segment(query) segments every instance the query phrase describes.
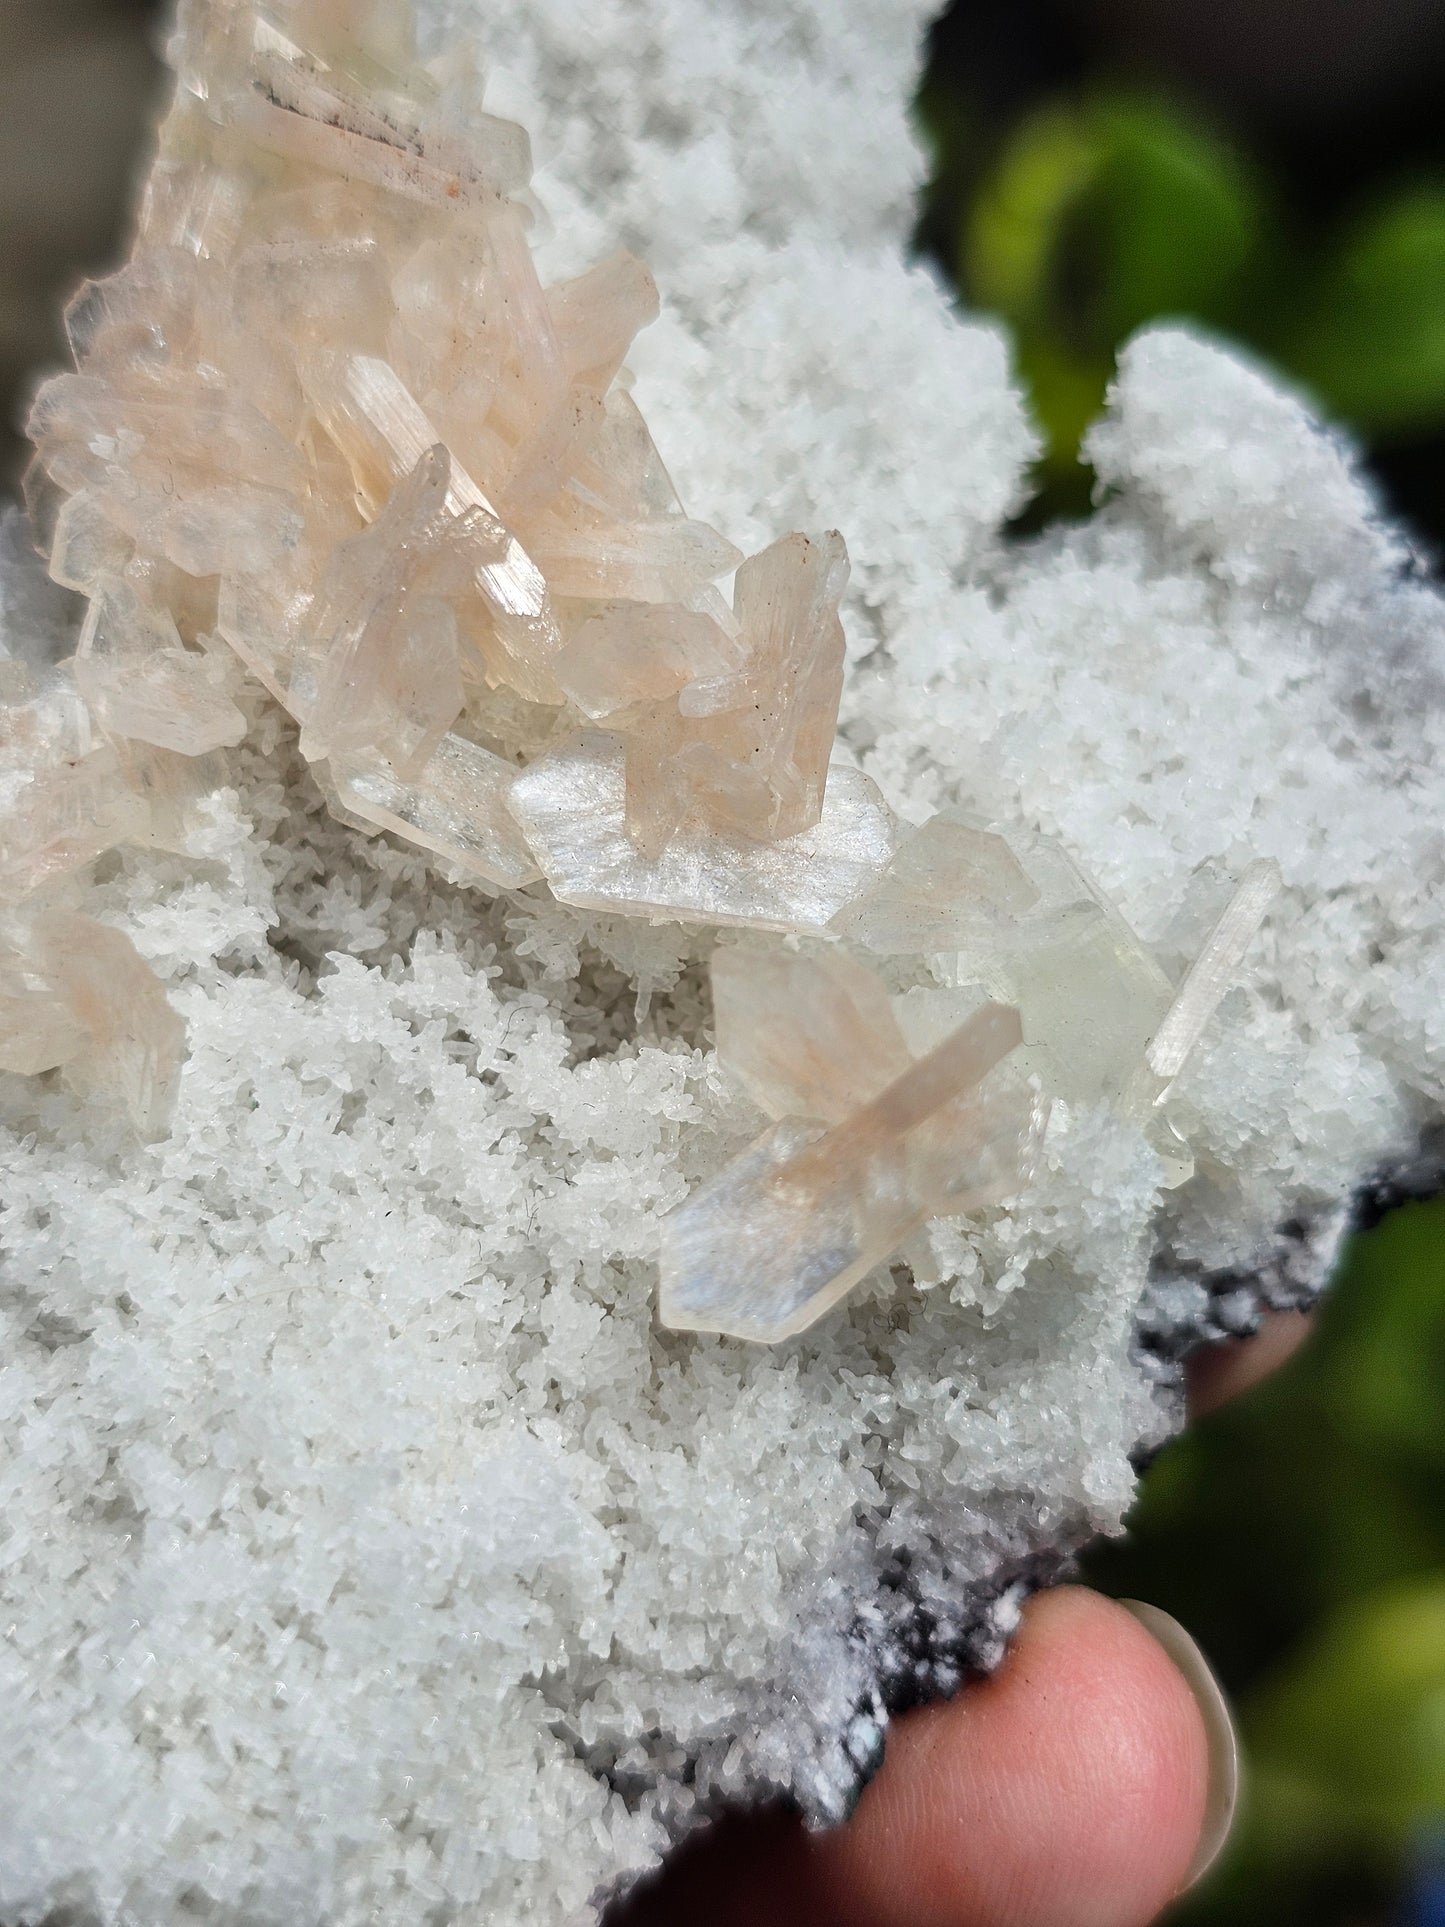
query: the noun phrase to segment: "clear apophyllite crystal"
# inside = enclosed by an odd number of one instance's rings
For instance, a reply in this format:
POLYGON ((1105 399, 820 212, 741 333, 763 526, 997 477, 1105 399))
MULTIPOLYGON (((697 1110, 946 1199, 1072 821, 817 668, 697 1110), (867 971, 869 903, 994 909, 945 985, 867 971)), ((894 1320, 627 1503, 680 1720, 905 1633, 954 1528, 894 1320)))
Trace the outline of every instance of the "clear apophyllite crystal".
POLYGON ((1099 889, 1055 842, 1030 832, 983 825, 959 813, 941 813, 903 838, 891 862, 873 890, 843 909, 832 927, 880 955, 920 951, 952 957, 952 974, 959 984, 986 983, 1020 1008, 1026 1060, 1054 1094, 1079 1102, 1121 1095, 1171 1002, 1174 990, 1163 970, 1099 889))
POLYGON ((869 891, 840 912, 835 925, 838 932, 881 956, 970 950, 992 954, 1004 931, 1040 902, 1040 891, 1004 835, 957 812, 941 812, 903 836, 886 871, 869 891))
POLYGON ((860 892, 831 925, 885 954, 955 951, 959 984, 890 996, 881 977, 847 952, 719 948, 712 967, 717 1050, 721 1065, 776 1123, 667 1219, 661 1249, 659 1316, 666 1325, 772 1342, 806 1328, 927 1219, 998 1201, 1026 1182, 1050 1101, 1112 1104, 1143 1124, 1170 1184, 1189 1177, 1193 1160, 1161 1104, 1239 966, 1280 879, 1272 862, 1252 864, 1178 990, 1136 935, 1061 847, 1032 833, 1005 834, 947 814, 906 835, 869 890, 860 892), (989 1000, 983 983, 1002 988, 1013 1008, 989 1000))
POLYGON ((983 824, 959 812, 943 812, 906 835, 873 888, 843 908, 832 929, 882 956, 923 951, 943 958, 961 989, 938 994, 930 1020, 935 1028, 962 1020, 984 984, 1020 1009, 1024 1043, 1017 1060, 1051 1094, 1073 1104, 1111 1103, 1143 1121, 1174 1185, 1191 1175, 1193 1158, 1159 1108, 1225 992, 1236 979, 1250 942, 1280 882, 1276 863, 1253 863, 1178 989, 1103 892, 1055 841, 1025 829, 983 824))

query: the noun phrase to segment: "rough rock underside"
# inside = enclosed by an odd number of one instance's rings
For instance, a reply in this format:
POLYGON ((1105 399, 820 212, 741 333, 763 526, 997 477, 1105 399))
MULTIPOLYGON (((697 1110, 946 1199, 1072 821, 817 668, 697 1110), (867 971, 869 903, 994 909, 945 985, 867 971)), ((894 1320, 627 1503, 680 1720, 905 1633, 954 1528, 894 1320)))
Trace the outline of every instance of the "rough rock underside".
POLYGON ((880 1755, 888 1712, 998 1662, 1024 1597, 1127 1508, 1137 1462, 1175 1423, 1177 1362, 1188 1344, 1317 1293, 1349 1214, 1434 1185, 1445 1076, 1445 822, 1438 771, 1445 613, 1331 438, 1253 368, 1177 330, 1136 340, 1090 449, 1107 492, 1092 522, 1025 545, 1004 540, 1035 444, 997 332, 959 319, 904 251, 919 161, 906 128, 919 10, 646 0, 611 7, 424 5, 419 50, 391 0, 191 6, 136 264, 72 311, 77 366, 39 397, 34 528, 3 524, 0 1037, 0 1747, 0 1919, 71 1905, 106 1921, 567 1920, 589 1912, 716 1801, 785 1792, 821 1821, 843 1814, 880 1755))

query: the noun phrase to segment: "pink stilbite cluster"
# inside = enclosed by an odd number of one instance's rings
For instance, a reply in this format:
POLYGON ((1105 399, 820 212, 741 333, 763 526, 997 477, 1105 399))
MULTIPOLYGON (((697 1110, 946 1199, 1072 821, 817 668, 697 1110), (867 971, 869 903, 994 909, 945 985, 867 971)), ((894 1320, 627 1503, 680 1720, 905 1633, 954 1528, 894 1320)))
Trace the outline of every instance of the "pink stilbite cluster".
POLYGON ((847 553, 840 534, 788 534, 750 558, 684 510, 623 372, 632 339, 659 311, 649 270, 627 252, 544 287, 529 244, 527 135, 484 110, 480 77, 466 59, 419 63, 405 6, 380 0, 183 0, 172 55, 179 79, 125 270, 80 292, 67 315, 76 368, 43 386, 33 410, 32 514, 55 580, 89 600, 74 658, 42 672, 5 661, 0 739, 0 899, 9 904, 0 1069, 64 1072, 116 1095, 144 1133, 161 1128, 183 1045, 159 984, 124 937, 73 910, 89 864, 120 844, 186 850, 191 806, 225 782, 258 683, 288 714, 323 796, 341 821, 410 841, 462 880, 497 891, 539 883, 578 908, 773 933, 760 948, 720 951, 713 968, 720 1058, 774 1122, 673 1217, 664 1236, 661 1307, 666 1322, 769 1340, 803 1328, 928 1218, 1001 1200, 1026 1181, 1048 1105, 1110 1104, 1137 1119, 1177 1183, 1190 1157, 1160 1105, 1237 967, 1276 880, 1257 865, 1180 988, 1056 843, 947 812, 905 831, 866 772, 832 760, 843 680, 847 553))
POLYGON ((1014 1196, 1030 1179, 1052 1105, 1107 1104, 1138 1122, 1160 1161, 1162 1183, 1176 1186, 1192 1175, 1193 1159, 1164 1107, 1175 1078, 1229 986, 1280 882, 1274 863, 1251 865, 1177 989, 1120 915, 1058 845, 1026 833, 1003 834, 951 812, 905 835, 875 882, 834 916, 830 950, 718 948, 711 967, 718 1060, 772 1124, 668 1219, 662 1240, 660 1306, 665 1324, 776 1343, 808 1327, 930 1218, 966 1213, 1014 1196), (955 985, 891 992, 881 972, 855 952, 889 960, 925 949, 948 954, 955 985))
MULTIPOLYGON (((291 712, 327 796, 345 819, 410 837, 480 882, 514 888, 542 874, 509 807, 519 702, 535 711, 521 734, 566 745, 577 726, 601 719, 623 746, 626 837, 654 863, 679 835, 777 842, 816 830, 822 818, 844 663, 838 604, 848 571, 841 537, 791 535, 748 562, 714 529, 687 516, 620 370, 635 333, 657 315, 658 293, 644 264, 623 252, 565 283, 543 287, 528 242, 529 147, 524 131, 483 111, 479 78, 466 63, 419 65, 401 8, 342 8, 305 0, 190 0, 173 48, 180 84, 144 203, 135 258, 116 278, 82 292, 69 313, 78 371, 48 382, 33 409, 36 502, 52 529, 52 573, 92 599, 77 682, 104 732, 191 755, 239 739, 244 725, 209 651, 225 648, 291 712), (737 568, 734 605, 714 585, 737 568)), ((706 917, 715 906, 681 899, 661 908, 706 917)))
POLYGON ((809 1326, 930 1217, 957 1214, 1006 1198, 1026 1182, 1047 1115, 1047 1101, 1025 1081, 1008 1078, 1001 1067, 1023 1038, 1018 1010, 989 1002, 916 1062, 907 1049, 880 979, 855 964, 722 951, 714 965, 720 1055, 777 1121, 673 1214, 664 1228, 660 1305, 663 1321, 676 1328, 720 1331, 772 1343, 809 1326), (778 1029, 777 1048, 759 1047, 757 1012, 778 1029))

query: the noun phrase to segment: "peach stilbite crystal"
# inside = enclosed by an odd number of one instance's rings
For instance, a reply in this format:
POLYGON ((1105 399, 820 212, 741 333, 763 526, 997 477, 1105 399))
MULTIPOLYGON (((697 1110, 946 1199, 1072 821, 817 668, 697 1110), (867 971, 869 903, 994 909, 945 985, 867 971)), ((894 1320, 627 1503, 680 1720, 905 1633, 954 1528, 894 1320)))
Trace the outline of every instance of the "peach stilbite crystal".
POLYGON ((774 1343, 812 1325, 928 1218, 996 1202, 1026 1182, 1043 1121, 1041 1103, 1024 1084, 992 1074, 1022 1039, 1017 1011, 988 1003, 919 1060, 910 1061, 880 981, 857 965, 838 970, 836 963, 723 952, 718 958, 719 1053, 728 1068, 780 1119, 673 1213, 663 1226, 659 1318, 671 1328, 719 1332, 774 1343), (785 1046, 758 1064, 757 1037, 733 1015, 744 990, 763 1023, 776 1022, 785 1046))
POLYGON ((843 681, 844 635, 837 611, 849 569, 843 539, 834 531, 819 539, 790 535, 737 570, 734 615, 744 658, 738 671, 694 679, 639 727, 628 753, 627 817, 629 832, 643 850, 657 856, 681 824, 695 818, 764 842, 811 829, 820 822, 843 681))
POLYGON ((462 878, 499 888, 519 888, 541 875, 506 804, 517 771, 506 759, 451 732, 444 737, 418 777, 409 783, 402 780, 389 760, 375 751, 333 756, 322 770, 322 786, 337 817, 364 830, 387 829, 445 859, 462 878))
POLYGON ((873 1099, 907 1069, 912 1059, 880 977, 838 950, 812 958, 782 948, 763 951, 718 948, 711 965, 716 1043, 719 1061, 763 1111, 776 1120, 793 1117, 836 1124, 873 1099))
POLYGON ((74 665, 67 662, 45 677, 33 676, 18 665, 10 665, 6 705, 0 713, 0 798, 0 902, 15 903, 75 872, 117 844, 143 836, 148 820, 146 805, 130 783, 121 757, 94 727, 77 687, 74 665))
MULTIPOLYGON (((780 846, 821 826, 842 674, 842 538, 789 536, 752 561, 684 510, 638 408, 619 379, 632 337, 658 314, 658 291, 645 265, 624 251, 551 288, 540 282, 528 240, 526 134, 482 110, 479 78, 463 62, 421 67, 389 8, 348 9, 289 0, 186 0, 172 52, 182 83, 161 137, 133 262, 75 299, 67 318, 79 369, 45 385, 33 409, 36 504, 47 506, 55 578, 93 598, 79 681, 106 733, 193 755, 238 741, 240 714, 195 644, 210 630, 300 723, 302 750, 346 820, 388 829, 461 864, 476 881, 514 887, 549 866, 526 859, 495 763, 467 745, 479 733, 505 762, 524 742, 599 718, 626 741, 626 831, 640 867, 661 863, 675 838, 716 873, 741 843, 780 846), (561 719, 498 741, 488 693, 502 688, 561 719), (735 608, 711 586, 737 568, 735 608)), ((607 907, 673 908, 606 860, 574 895, 607 907)), ((748 915, 747 880, 764 856, 744 860, 740 888, 674 907, 721 921, 789 921, 786 906, 748 915)))
POLYGON ((80 637, 75 660, 76 684, 98 726, 107 734, 197 757, 215 748, 238 744, 245 735, 246 719, 226 688, 226 665, 213 656, 186 648, 168 610, 147 607, 123 575, 99 583, 80 637))
MULTIPOLYGON (((850 568, 842 535, 787 533, 750 558, 685 510, 624 373, 631 341, 660 311, 648 267, 626 250, 545 286, 530 247, 528 136, 487 112, 472 62, 419 63, 406 8, 376 0, 183 0, 171 55, 181 80, 145 196, 134 258, 117 276, 81 290, 66 314, 76 367, 43 386, 33 408, 32 510, 55 580, 89 600, 74 661, 41 674, 7 664, 0 741, 0 890, 44 930, 51 890, 82 888, 86 866, 117 845, 187 850, 199 801, 226 782, 259 685, 288 713, 329 809, 349 826, 406 840, 464 881, 491 891, 545 884, 563 904, 655 920, 744 927, 810 946, 720 950, 713 966, 719 1050, 778 1127, 668 1235, 711 1237, 709 1211, 793 1212, 777 1242, 804 1297, 722 1323, 713 1279, 709 1328, 776 1332, 834 1297, 926 1216, 1017 1183, 1040 1092, 1071 1107, 1112 1104, 1148 1131, 1175 1182, 1190 1168, 1168 1108, 1174 1078, 1238 967, 1269 888, 1257 869, 1180 988, 1055 841, 948 810, 903 832, 869 774, 833 757, 846 655, 840 608, 850 568), (1008 1072, 987 1073, 981 1040, 1004 1035, 986 999, 1016 1011, 1008 1072), (894 999, 864 957, 887 958, 894 999)), ((34 1006, 42 1059, 78 1036, 47 990, 34 1006)), ((160 1108, 131 1094, 138 1121, 160 1108)))
POLYGON ((586 730, 532 763, 510 788, 510 807, 557 898, 578 906, 682 921, 743 925, 780 931, 819 930, 884 866, 892 849, 894 822, 870 778, 845 766, 833 768, 822 818, 807 831, 770 843, 689 822, 677 831, 653 859, 627 834, 627 744, 617 735, 586 730))
POLYGON ((121 1108, 142 1138, 154 1138, 164 1131, 185 1044, 185 1026, 167 1001, 163 986, 123 933, 82 914, 56 908, 36 914, 22 934, 0 946, 0 1068, 33 1074, 61 1067, 82 1092, 121 1108))

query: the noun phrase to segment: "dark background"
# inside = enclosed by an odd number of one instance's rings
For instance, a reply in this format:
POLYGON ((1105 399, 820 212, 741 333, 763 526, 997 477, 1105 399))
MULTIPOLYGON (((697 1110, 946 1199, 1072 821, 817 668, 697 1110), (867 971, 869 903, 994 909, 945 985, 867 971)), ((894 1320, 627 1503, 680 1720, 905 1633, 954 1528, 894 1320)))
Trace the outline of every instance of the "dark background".
POLYGON ((1364 442, 1390 505, 1437 550, 1445 535, 1445 7, 1440 0, 956 0, 936 26, 920 105, 937 160, 920 236, 971 304, 1010 318, 1052 445, 1035 520, 1085 507, 1089 489, 1073 458, 1079 428, 1096 410, 1117 341, 1154 316, 1187 315, 1252 347, 1314 393, 1325 411, 1364 442), (1037 271, 1019 282, 1007 250, 1023 242, 1038 252, 1037 271), (1029 193, 1047 204, 1020 210, 1023 169, 1029 193))

